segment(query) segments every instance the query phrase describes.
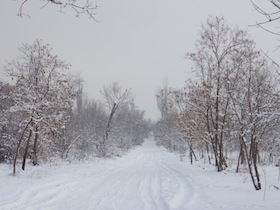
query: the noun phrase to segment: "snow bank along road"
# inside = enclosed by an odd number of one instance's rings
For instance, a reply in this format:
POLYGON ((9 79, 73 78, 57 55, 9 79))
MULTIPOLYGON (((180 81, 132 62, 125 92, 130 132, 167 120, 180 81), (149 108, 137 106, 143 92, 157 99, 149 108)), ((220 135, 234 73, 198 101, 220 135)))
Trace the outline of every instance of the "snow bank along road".
POLYGON ((38 168, 29 166, 25 172, 21 172, 18 177, 8 177, 4 184, 4 189, 0 190, 2 194, 0 197, 0 209, 71 209, 91 209, 102 210, 113 209, 124 210, 185 209, 191 209, 194 193, 193 187, 187 179, 186 170, 177 164, 181 164, 176 157, 155 145, 154 141, 148 139, 142 146, 135 149, 128 154, 120 158, 113 160, 98 160, 88 163, 55 166, 45 165, 38 168))
MULTIPOLYGON (((157 147, 152 139, 148 139, 142 146, 137 148, 120 158, 113 160, 96 159, 91 161, 79 163, 66 163, 41 165, 37 167, 28 166, 25 172, 19 170, 20 174, 15 177, 9 175, 12 171, 11 166, 0 164, 0 210, 6 210, 10 209, 21 210, 106 210, 226 210, 261 210, 265 209, 274 210, 280 210, 280 191, 272 188, 267 183, 266 197, 264 201, 264 191, 254 191, 248 174, 239 174, 229 171, 217 173, 213 166, 205 165, 198 162, 195 166, 190 166, 188 162, 180 162, 178 157, 162 148, 157 147)), ((275 170, 267 170, 267 177, 276 182, 270 184, 279 185, 277 169, 275 170)))

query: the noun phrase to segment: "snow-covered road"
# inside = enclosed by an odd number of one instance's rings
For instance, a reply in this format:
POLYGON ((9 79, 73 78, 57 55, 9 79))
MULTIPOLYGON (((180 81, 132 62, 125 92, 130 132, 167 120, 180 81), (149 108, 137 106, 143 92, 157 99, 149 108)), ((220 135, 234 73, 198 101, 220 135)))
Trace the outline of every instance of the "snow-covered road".
MULTIPOLYGON (((154 141, 148 139, 142 146, 135 149, 124 156, 115 160, 99 160, 99 162, 65 165, 58 167, 52 167, 48 170, 46 166, 39 170, 38 169, 31 172, 26 177, 10 177, 7 181, 4 194, 0 199, 0 205, 1 209, 92 209, 103 210, 107 209, 130 210, 159 209, 163 210, 168 209, 190 209, 194 193, 193 187, 187 179, 187 171, 183 168, 177 165, 181 163, 174 156, 163 149, 155 146, 154 141), (20 188, 16 186, 19 179, 21 180, 20 188)), ((28 170, 34 170, 28 166, 27 171, 22 173, 28 173, 28 170)))
POLYGON ((274 167, 265 168, 268 183, 264 191, 254 191, 248 174, 238 174, 229 170, 221 173, 216 172, 214 166, 203 164, 203 160, 195 163, 195 166, 189 165, 188 161, 181 162, 178 156, 156 146, 152 138, 146 140, 144 144, 130 151, 122 157, 114 159, 96 159, 79 163, 60 163, 44 164, 37 167, 28 166, 25 171, 18 170, 20 172, 16 177, 9 175, 12 171, 11 165, 0 164, 0 210, 8 210, 12 209, 19 210, 131 210, 200 210, 204 209, 211 210, 261 210, 265 209, 274 210, 280 210, 279 193, 273 186, 278 186, 278 168, 274 167))

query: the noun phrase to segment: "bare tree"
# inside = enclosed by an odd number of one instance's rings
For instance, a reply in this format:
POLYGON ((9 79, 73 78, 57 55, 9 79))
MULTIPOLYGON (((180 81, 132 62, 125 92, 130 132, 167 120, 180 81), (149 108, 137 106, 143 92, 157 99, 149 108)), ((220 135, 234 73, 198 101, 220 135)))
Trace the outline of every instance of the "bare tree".
POLYGON ((180 154, 181 158, 182 159, 185 154, 186 150, 185 149, 186 144, 183 133, 181 131, 180 127, 178 123, 178 118, 177 113, 173 112, 171 112, 164 118, 162 118, 156 123, 154 131, 155 139, 157 145, 162 146, 166 148, 171 152, 175 152, 180 154))
POLYGON ((128 89, 123 90, 120 85, 116 82, 115 82, 110 85, 103 88, 101 92, 104 97, 104 98, 109 109, 109 114, 108 119, 106 123, 105 130, 103 137, 103 141, 101 142, 99 147, 100 149, 100 154, 102 157, 106 157, 108 152, 106 146, 109 140, 109 135, 112 130, 113 126, 112 121, 113 123, 113 118, 115 115, 118 109, 119 109, 123 106, 128 104, 128 103, 131 99, 131 91, 132 90, 128 89))
POLYGON ((168 95, 169 94, 168 81, 166 78, 163 82, 163 87, 159 90, 158 90, 156 94, 157 104, 159 110, 161 114, 162 119, 163 118, 167 117, 168 113, 168 95))
MULTIPOLYGON (((56 7, 54 8, 58 8, 60 12, 63 12, 65 9, 70 8, 76 13, 76 17, 78 17, 82 15, 86 15, 91 19, 92 19, 97 22, 98 22, 96 18, 96 12, 98 8, 98 5, 96 1, 88 0, 43 0, 41 1, 45 4, 42 5, 43 8, 50 5, 56 7)), ((29 4, 30 0, 17 0, 22 2, 20 2, 20 7, 18 11, 18 16, 23 17, 21 16, 28 15, 24 13, 24 7, 28 2, 29 4)))
MULTIPOLYGON (((189 80, 189 85, 184 88, 185 89, 173 91, 170 98, 172 110, 176 111, 177 115, 177 122, 179 126, 185 140, 185 147, 188 147, 189 151, 189 155, 191 164, 193 163, 193 159, 197 160, 197 157, 194 151, 194 148, 198 149, 202 151, 202 158, 204 155, 203 148, 205 144, 207 153, 209 153, 208 145, 211 145, 211 142, 208 141, 207 134, 205 130, 207 126, 205 120, 204 122, 205 117, 201 115, 206 115, 206 110, 202 103, 198 100, 201 96, 203 92, 201 89, 190 81, 189 80)), ((211 161, 208 154, 209 164, 211 161)))
POLYGON ((72 112, 70 120, 66 125, 62 136, 56 141, 55 150, 59 153, 61 158, 66 159, 81 159, 93 156, 102 157, 100 158, 122 155, 122 153, 127 151, 134 146, 143 144, 142 143, 145 137, 146 138, 149 131, 147 122, 144 118, 144 112, 138 110, 135 105, 131 107, 130 90, 124 90, 116 83, 107 86, 101 91, 105 99, 105 103, 101 101, 90 100, 87 96, 83 95, 82 88, 78 80, 78 93, 75 107, 72 112))
POLYGON ((59 59, 56 55, 52 55, 51 48, 47 45, 42 44, 41 40, 37 40, 32 44, 23 44, 20 49, 21 55, 15 60, 8 63, 5 67, 6 74, 15 81, 14 89, 11 96, 13 103, 9 110, 12 113, 14 113, 21 117, 20 127, 21 127, 20 135, 14 155, 14 166, 13 173, 16 174, 16 163, 22 143, 26 138, 26 144, 23 157, 23 170, 25 167, 25 162, 28 154, 33 153, 32 157, 34 166, 38 163, 38 157, 39 153, 51 153, 49 145, 53 143, 55 138, 60 134, 62 128, 69 119, 69 114, 71 110, 76 93, 75 89, 69 81, 67 73, 70 65, 59 59), (29 150, 34 133, 34 138, 32 146, 32 152, 29 150))
MULTIPOLYGON (((214 154, 218 172, 224 170, 227 166, 226 159, 224 153, 224 144, 226 131, 229 120, 229 104, 230 100, 226 92, 224 79, 225 75, 225 70, 231 67, 231 56, 241 48, 246 40, 246 33, 241 30, 236 30, 228 26, 225 22, 224 18, 220 17, 210 17, 202 27, 199 37, 196 43, 197 53, 188 53, 187 57, 195 63, 195 68, 197 71, 197 75, 200 81, 199 87, 203 89, 198 96, 197 94, 196 101, 203 105, 203 109, 199 109, 203 112, 201 116, 205 117, 207 130, 208 134, 214 154)), ((199 107, 196 104, 195 107, 199 107)))
POLYGON ((278 87, 279 79, 276 73, 267 61, 254 49, 254 45, 248 46, 248 51, 243 53, 243 57, 239 59, 239 64, 244 63, 241 65, 247 68, 238 68, 231 72, 231 74, 228 78, 227 82, 228 88, 228 93, 231 99, 231 105, 236 124, 239 128, 239 137, 241 145, 239 158, 241 156, 242 152, 245 157, 252 180, 253 183, 256 190, 262 189, 261 188, 260 178, 257 165, 259 161, 259 155, 262 144, 273 138, 271 134, 275 128, 275 126, 279 121, 279 105, 278 107, 280 97, 278 87))
MULTIPOLYGON (((197 52, 187 54, 188 58, 192 60, 195 64, 194 69, 197 73, 197 77, 194 82, 189 81, 187 86, 182 90, 173 91, 169 96, 169 103, 176 112, 180 129, 187 141, 190 147, 191 152, 193 143, 200 148, 205 146, 211 145, 216 163, 217 170, 222 172, 227 166, 227 150, 232 149, 240 152, 237 165, 239 166, 240 162, 246 163, 254 186, 256 190, 261 190, 261 183, 258 168, 260 150, 269 142, 276 146, 279 141, 275 137, 277 130, 280 117, 279 103, 280 99, 279 88, 279 75, 276 73, 279 67, 272 62, 257 49, 253 40, 251 40, 246 32, 237 28, 226 25, 224 18, 218 17, 210 17, 202 27, 199 38, 196 43, 197 52)), ((166 135, 172 132, 168 131, 166 135)))

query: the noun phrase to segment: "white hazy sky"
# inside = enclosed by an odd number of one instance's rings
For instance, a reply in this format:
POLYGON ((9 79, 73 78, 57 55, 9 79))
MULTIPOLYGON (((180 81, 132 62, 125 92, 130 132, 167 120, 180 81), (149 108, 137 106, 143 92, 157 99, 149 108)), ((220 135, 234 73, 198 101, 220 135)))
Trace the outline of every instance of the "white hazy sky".
MULTIPOLYGON (((97 0, 99 7, 97 18, 102 23, 96 23, 84 16, 77 18, 70 9, 65 10, 65 14, 58 13, 58 8, 50 5, 42 10, 43 2, 35 0, 30 0, 23 9, 30 17, 21 18, 16 15, 19 8, 19 2, 10 0, 0 1, 0 69, 4 66, 6 62, 15 58, 18 54, 17 48, 23 43, 32 43, 36 39, 41 39, 53 48, 53 52, 63 59, 72 64, 72 71, 80 72, 85 81, 85 91, 90 98, 101 99, 100 89, 114 81, 118 81, 123 87, 131 88, 136 97, 136 105, 142 110, 146 110, 146 117, 154 120, 158 119, 160 115, 156 108, 155 91, 162 86, 163 80, 167 77, 169 86, 179 88, 184 86, 184 82, 190 75, 192 63, 184 59, 185 53, 194 51, 194 43, 202 22, 210 15, 224 16, 230 25, 238 25, 242 28, 246 28, 262 18, 253 8, 249 0, 97 0)), ((249 27, 248 30, 260 48, 267 52, 277 61, 279 52, 274 50, 278 44, 277 37, 254 27, 249 27)))

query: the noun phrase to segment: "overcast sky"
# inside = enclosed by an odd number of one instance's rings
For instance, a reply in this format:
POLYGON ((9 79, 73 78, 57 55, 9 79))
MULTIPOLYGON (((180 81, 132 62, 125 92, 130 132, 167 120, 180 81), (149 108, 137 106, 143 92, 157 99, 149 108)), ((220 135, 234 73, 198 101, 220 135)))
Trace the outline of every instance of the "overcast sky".
MULTIPOLYGON (((6 62, 15 58, 18 54, 17 48, 23 43, 32 43, 36 39, 41 39, 53 48, 53 52, 63 59, 72 64, 72 71, 80 72, 85 81, 85 91, 90 98, 101 99, 100 88, 117 80, 124 88, 131 88, 136 97, 135 102, 139 109, 146 111, 146 117, 155 120, 159 118, 155 97, 156 90, 162 86, 164 78, 168 79, 169 86, 177 88, 183 87, 186 79, 190 77, 192 63, 184 59, 186 52, 193 52, 196 36, 202 23, 210 15, 224 16, 230 25, 238 25, 242 28, 246 28, 262 18, 253 8, 249 0, 96 0, 100 6, 96 18, 102 22, 98 24, 84 16, 77 18, 71 10, 66 9, 64 14, 58 13, 58 8, 50 5, 42 9, 43 2, 31 0, 25 5, 24 10, 30 17, 21 18, 16 15, 19 8, 19 2, 10 0, 0 0, 0 38, 0 69, 4 66, 6 62)), ((260 48, 267 52, 277 61, 279 52, 274 50, 278 44, 277 37, 254 27, 250 27, 247 29, 260 48)))

